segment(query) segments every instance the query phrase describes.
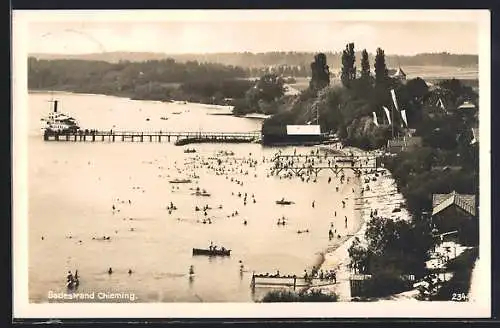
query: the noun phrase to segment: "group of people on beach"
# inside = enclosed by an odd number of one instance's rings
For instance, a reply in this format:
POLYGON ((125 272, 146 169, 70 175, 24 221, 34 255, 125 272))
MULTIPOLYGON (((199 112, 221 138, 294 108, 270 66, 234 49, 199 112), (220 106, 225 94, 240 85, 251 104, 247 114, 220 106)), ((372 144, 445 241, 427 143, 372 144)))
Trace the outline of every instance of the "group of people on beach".
POLYGON ((333 281, 336 285, 337 281, 336 270, 329 270, 317 269, 319 268, 315 266, 314 265, 309 274, 307 270, 304 270, 303 279, 310 282, 314 279, 333 281))

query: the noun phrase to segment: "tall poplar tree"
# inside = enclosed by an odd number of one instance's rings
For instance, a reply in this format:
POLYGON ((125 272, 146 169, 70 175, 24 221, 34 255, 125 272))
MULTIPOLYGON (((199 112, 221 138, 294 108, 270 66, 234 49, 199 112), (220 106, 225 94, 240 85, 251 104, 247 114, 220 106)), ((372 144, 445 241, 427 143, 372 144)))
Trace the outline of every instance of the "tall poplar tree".
POLYGON ((354 47, 354 43, 348 43, 345 49, 342 54, 342 63, 341 80, 343 85, 348 88, 353 80, 356 78, 355 55, 354 47))
POLYGON ((330 78, 329 65, 328 67, 325 54, 319 52, 314 58, 314 62, 311 63, 311 69, 312 75, 310 83, 310 89, 317 91, 322 89, 330 84, 330 78))
POLYGON ((370 65, 369 60, 368 53, 365 48, 362 52, 361 65, 361 78, 365 80, 368 80, 370 76, 370 65))
POLYGON ((384 51, 380 48, 377 48, 377 49, 374 66, 375 70, 375 75, 376 85, 379 86, 385 86, 388 80, 388 72, 385 60, 385 55, 384 51))

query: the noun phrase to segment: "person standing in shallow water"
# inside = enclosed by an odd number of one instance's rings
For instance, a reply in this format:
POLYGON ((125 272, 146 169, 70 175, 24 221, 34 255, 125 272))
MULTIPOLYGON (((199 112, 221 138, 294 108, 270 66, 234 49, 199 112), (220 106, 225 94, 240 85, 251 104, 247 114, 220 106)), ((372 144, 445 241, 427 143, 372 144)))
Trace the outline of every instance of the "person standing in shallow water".
POLYGON ((74 279, 73 275, 70 270, 69 272, 68 270, 67 281, 68 283, 72 283, 74 279))

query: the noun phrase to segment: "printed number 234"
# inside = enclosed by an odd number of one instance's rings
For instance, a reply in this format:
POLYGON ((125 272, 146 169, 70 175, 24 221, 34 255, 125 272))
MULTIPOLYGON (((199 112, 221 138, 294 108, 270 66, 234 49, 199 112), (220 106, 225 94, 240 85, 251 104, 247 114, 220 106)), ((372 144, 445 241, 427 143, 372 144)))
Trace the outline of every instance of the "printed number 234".
POLYGON ((468 296, 464 293, 453 293, 452 296, 451 300, 454 301, 468 301, 468 296))

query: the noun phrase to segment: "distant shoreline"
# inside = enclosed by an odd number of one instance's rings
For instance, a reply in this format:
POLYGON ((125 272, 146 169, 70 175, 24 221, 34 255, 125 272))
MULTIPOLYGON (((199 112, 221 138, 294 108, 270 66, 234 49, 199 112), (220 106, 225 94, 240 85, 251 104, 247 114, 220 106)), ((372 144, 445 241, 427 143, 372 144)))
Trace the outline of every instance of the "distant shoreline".
MULTIPOLYGON (((53 90, 28 89, 28 94, 56 94, 63 95, 61 94, 72 95, 97 96, 112 97, 126 99, 133 101, 143 101, 160 103, 171 104, 178 104, 183 101, 172 100, 168 101, 158 100, 138 99, 134 99, 128 96, 123 95, 123 96, 119 95, 92 93, 88 93, 75 91, 53 90)), ((188 102, 187 101, 182 104, 194 104, 208 106, 216 106, 222 108, 231 107, 226 105, 217 105, 204 103, 188 102)), ((214 114, 217 115, 224 115, 222 114, 214 114)), ((212 108, 206 108, 209 109, 214 109, 212 108)), ((227 114, 230 115, 235 115, 231 114, 227 114)))

